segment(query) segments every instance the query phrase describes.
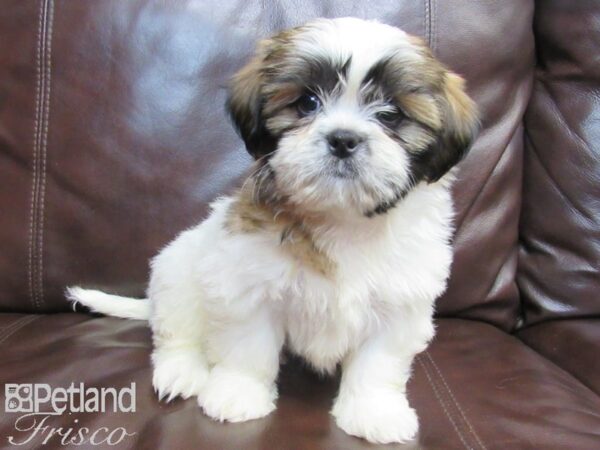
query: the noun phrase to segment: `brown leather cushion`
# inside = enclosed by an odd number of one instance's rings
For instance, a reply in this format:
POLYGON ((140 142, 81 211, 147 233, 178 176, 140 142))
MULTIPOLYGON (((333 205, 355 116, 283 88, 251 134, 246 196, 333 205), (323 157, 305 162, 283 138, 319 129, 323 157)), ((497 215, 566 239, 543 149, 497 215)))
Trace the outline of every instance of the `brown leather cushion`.
POLYGON ((149 258, 183 229, 202 219, 208 202, 237 183, 250 162, 223 111, 226 78, 244 63, 257 38, 319 16, 330 17, 352 15, 383 20, 424 37, 443 61, 468 79, 469 89, 482 110, 483 130, 470 156, 464 161, 456 191, 458 214, 457 254, 448 293, 438 304, 439 314, 478 317, 511 329, 519 307, 514 279, 521 182, 522 116, 527 103, 533 66, 532 1, 508 0, 502 2, 378 0, 277 2, 243 1, 200 2, 188 0, 166 2, 162 0, 40 1, 4 0, 0 12, 0 42, 10 42, 0 49, 0 211, 11 211, 0 215, 0 311, 67 311, 63 287, 75 283, 130 295, 142 295, 146 284, 149 258))
POLYGON ((527 147, 525 152, 519 281, 527 325, 546 320, 600 315, 600 303, 598 295, 600 288, 600 88, 600 65, 597 60, 600 50, 600 3, 593 1, 550 0, 537 3, 535 28, 538 39, 538 66, 534 91, 526 117, 527 147))
MULTIPOLYGON (((135 381, 137 385, 137 413, 75 414, 52 417, 47 425, 69 427, 76 418, 80 425, 92 428, 124 426, 136 435, 125 442, 121 448, 188 448, 365 449, 374 447, 358 439, 347 436, 337 428, 328 412, 337 387, 337 380, 330 378, 323 379, 305 370, 297 360, 292 359, 285 365, 280 378, 280 397, 277 411, 268 418, 243 424, 222 425, 211 421, 204 416, 193 400, 177 400, 170 404, 158 403, 152 391, 149 360, 150 334, 144 323, 108 318, 94 318, 79 314, 62 314, 46 316, 23 316, 0 314, 0 349, 2 356, 0 383, 29 383, 42 382, 65 387, 72 382, 85 382, 87 386, 121 387, 135 381)), ((410 448, 429 449, 549 449, 588 450, 596 447, 600 436, 600 398, 574 378, 524 345, 517 339, 489 325, 460 319, 441 319, 438 324, 438 335, 429 350, 418 357, 409 386, 409 396, 420 417, 421 429, 419 441, 410 448)), ((13 429, 15 414, 8 413, 0 421, 0 438, 4 443, 7 435, 20 436, 13 429)), ((60 448, 55 439, 46 448, 60 448)))
POLYGON ((600 396, 600 318, 589 318, 587 319, 559 320, 549 321, 529 327, 518 332, 518 336, 529 346, 570 373, 600 396))

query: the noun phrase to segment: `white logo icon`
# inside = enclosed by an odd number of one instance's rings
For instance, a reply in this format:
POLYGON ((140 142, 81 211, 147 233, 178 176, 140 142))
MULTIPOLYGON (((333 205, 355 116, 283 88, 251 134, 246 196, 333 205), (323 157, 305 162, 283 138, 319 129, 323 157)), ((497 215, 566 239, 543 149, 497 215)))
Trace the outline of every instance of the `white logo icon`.
POLYGON ((28 413, 34 411, 33 398, 33 390, 31 384, 23 384, 7 383, 5 386, 5 412, 15 412, 28 413))

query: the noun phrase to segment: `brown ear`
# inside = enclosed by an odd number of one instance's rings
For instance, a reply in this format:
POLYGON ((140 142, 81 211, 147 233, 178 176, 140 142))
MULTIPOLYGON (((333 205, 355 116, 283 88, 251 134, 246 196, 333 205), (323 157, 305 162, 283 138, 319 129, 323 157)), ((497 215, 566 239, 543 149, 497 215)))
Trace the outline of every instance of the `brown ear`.
POLYGON ((465 81, 459 76, 449 71, 444 74, 444 80, 441 89, 442 128, 439 135, 430 152, 427 152, 431 158, 426 176, 427 181, 434 182, 438 180, 460 161, 467 154, 479 128, 479 123, 477 109, 474 102, 465 92, 465 81))
POLYGON ((444 92, 446 100, 448 104, 447 119, 448 128, 454 136, 453 137, 457 144, 468 149, 477 132, 479 125, 478 114, 476 106, 474 102, 466 93, 464 79, 452 72, 448 72, 445 77, 444 92))
POLYGON ((253 157, 257 158, 273 150, 273 138, 265 128, 262 116, 263 97, 261 92, 265 82, 263 69, 267 50, 270 41, 264 40, 259 43, 256 53, 248 63, 234 75, 230 81, 226 106, 234 124, 245 143, 247 150, 253 157))

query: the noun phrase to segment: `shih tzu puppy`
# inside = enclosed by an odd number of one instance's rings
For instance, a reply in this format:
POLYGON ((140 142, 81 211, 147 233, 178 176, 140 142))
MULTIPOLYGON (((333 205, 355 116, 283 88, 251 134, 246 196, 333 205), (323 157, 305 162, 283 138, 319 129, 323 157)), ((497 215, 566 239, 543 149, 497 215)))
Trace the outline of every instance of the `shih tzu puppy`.
POLYGON ((452 259, 453 207, 451 197, 452 169, 466 153, 473 138, 477 122, 474 104, 464 92, 464 81, 435 59, 421 40, 389 25, 352 18, 320 19, 280 33, 259 43, 255 56, 232 78, 226 106, 256 164, 251 174, 236 194, 216 200, 207 219, 195 227, 185 231, 152 260, 147 300, 130 299, 75 287, 68 290, 69 298, 98 312, 119 317, 149 320, 153 335, 153 384, 160 398, 196 396, 205 413, 216 420, 238 422, 263 417, 275 409, 280 354, 284 345, 320 372, 331 373, 341 364, 341 384, 332 411, 338 425, 348 433, 378 443, 403 442, 414 437, 418 429, 418 418, 406 399, 406 386, 414 356, 425 349, 435 332, 432 317, 435 299, 444 291, 452 259))

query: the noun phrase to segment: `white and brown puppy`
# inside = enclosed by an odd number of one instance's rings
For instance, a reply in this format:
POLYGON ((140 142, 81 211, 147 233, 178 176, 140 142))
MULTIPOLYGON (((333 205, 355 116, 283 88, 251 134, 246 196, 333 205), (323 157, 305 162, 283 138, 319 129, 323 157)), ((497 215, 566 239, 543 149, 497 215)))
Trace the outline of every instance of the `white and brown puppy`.
POLYGON ((343 376, 332 414, 345 432, 379 443, 400 442, 413 438, 418 430, 417 416, 407 401, 405 389, 414 356, 424 350, 434 334, 432 319, 435 299, 444 291, 450 268, 453 209, 450 191, 452 168, 467 151, 476 129, 475 106, 463 90, 464 81, 437 61, 422 41, 396 28, 372 21, 345 18, 332 20, 319 19, 260 42, 255 57, 232 78, 227 105, 250 153, 257 159, 255 169, 237 194, 214 201, 210 216, 197 226, 184 232, 153 259, 147 300, 130 299, 71 287, 68 296, 98 312, 127 318, 148 319, 153 331, 154 386, 161 398, 197 396, 200 405, 211 418, 235 422, 263 417, 275 409, 280 352, 285 344, 319 371, 332 373, 341 362, 343 376))

